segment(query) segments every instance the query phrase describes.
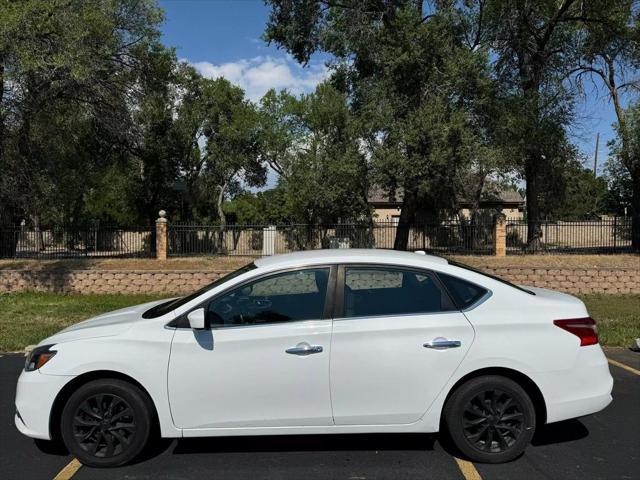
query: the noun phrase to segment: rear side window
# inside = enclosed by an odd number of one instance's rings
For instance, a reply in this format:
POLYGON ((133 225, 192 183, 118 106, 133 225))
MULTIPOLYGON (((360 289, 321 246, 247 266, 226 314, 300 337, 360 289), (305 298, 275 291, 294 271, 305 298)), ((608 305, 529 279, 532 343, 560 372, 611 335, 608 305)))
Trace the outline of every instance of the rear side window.
POLYGON ((372 316, 387 316, 439 312, 455 310, 455 307, 447 295, 440 287, 431 273, 389 268, 347 267, 345 274, 344 297, 344 317, 348 318, 372 316))
POLYGON ((488 290, 476 285, 456 277, 441 273, 437 273, 440 279, 447 289, 460 309, 464 309, 468 308, 477 302, 486 294, 488 290))

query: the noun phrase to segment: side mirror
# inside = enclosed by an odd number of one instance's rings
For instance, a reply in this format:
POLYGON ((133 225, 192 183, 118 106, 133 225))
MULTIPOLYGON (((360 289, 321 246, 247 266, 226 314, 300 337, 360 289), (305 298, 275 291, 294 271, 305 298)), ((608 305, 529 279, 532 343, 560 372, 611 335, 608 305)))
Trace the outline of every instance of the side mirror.
POLYGON ((192 329, 197 330, 205 329, 205 308, 200 308, 190 312, 187 317, 189 324, 192 329))

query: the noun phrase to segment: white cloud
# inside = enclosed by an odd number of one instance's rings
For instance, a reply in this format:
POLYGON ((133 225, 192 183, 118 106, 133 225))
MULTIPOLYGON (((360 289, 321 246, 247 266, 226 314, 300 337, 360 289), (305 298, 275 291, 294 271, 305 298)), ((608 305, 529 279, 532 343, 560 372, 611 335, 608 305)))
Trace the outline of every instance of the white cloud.
POLYGON ((285 89, 294 94, 308 93, 314 89, 316 85, 326 78, 327 70, 323 63, 311 63, 307 67, 303 67, 289 57, 276 58, 269 56, 260 56, 249 59, 242 59, 235 62, 230 62, 217 65, 207 62, 190 62, 204 77, 213 78, 223 77, 244 89, 247 97, 253 101, 257 101, 270 89, 280 90, 285 89))

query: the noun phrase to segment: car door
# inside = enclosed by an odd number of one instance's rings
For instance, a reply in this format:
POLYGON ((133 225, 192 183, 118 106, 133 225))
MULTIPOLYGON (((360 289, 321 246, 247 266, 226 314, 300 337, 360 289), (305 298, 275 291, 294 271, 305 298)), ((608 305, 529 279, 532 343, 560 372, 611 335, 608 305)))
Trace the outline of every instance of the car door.
POLYGON ((169 399, 174 423, 188 434, 190 429, 197 429, 198 434, 206 433, 202 429, 252 427, 323 426, 332 424, 329 382, 329 366, 331 327, 330 308, 327 304, 335 278, 335 269, 325 266, 279 272, 252 280, 216 296, 204 305, 209 328, 202 330, 178 328, 173 337, 168 376, 169 399))
POLYGON ((337 312, 333 328, 330 371, 333 412, 335 425, 374 425, 409 424, 418 421, 434 400, 461 362, 474 338, 474 331, 467 319, 454 305, 434 274, 423 270, 414 270, 391 266, 346 265, 340 267, 336 289, 337 312))

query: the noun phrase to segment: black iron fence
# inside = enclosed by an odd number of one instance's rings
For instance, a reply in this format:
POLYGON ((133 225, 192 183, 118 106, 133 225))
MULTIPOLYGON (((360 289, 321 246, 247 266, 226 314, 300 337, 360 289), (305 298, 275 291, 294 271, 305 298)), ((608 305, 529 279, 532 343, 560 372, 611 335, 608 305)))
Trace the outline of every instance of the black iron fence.
POLYGON ((560 220, 536 222, 532 227, 536 229, 536 238, 540 239, 529 243, 529 223, 521 219, 507 219, 506 238, 507 254, 548 253, 546 254, 589 253, 623 253, 632 251, 631 232, 631 217, 606 217, 597 220, 587 221, 564 221, 560 220))
MULTIPOLYGON (((169 256, 229 255, 246 256, 259 256, 322 248, 393 248, 399 226, 394 222, 378 222, 371 224, 342 224, 320 225, 293 224, 279 225, 216 225, 168 224, 167 243, 169 256)), ((36 229, 19 226, 15 227, 0 227, 0 258, 32 258, 41 259, 103 257, 155 257, 156 226, 121 228, 117 227, 65 228, 61 227, 36 229)), ((622 253, 631 251, 631 218, 612 217, 591 221, 545 221, 536 223, 537 241, 528 242, 529 224, 521 219, 506 219, 506 242, 507 254, 549 253, 622 253)), ((421 250, 436 254, 489 255, 493 253, 494 224, 490 219, 475 224, 455 222, 414 225, 407 230, 407 250, 421 250)))
MULTIPOLYGON (((223 228, 216 225, 169 225, 168 256, 228 255, 256 256, 277 254, 295 251, 325 248, 393 248, 398 227, 395 222, 369 224, 342 224, 320 225, 293 224, 281 225, 230 225, 223 228)), ((493 228, 491 223, 476 225, 452 223, 413 225, 408 230, 407 250, 424 250, 429 252, 445 254, 490 254, 492 250, 493 228)))
POLYGON ((15 227, 0 227, 0 258, 24 258, 47 259, 96 257, 151 257, 155 255, 155 227, 92 227, 88 228, 66 227, 58 227, 35 229, 22 226, 15 227))

